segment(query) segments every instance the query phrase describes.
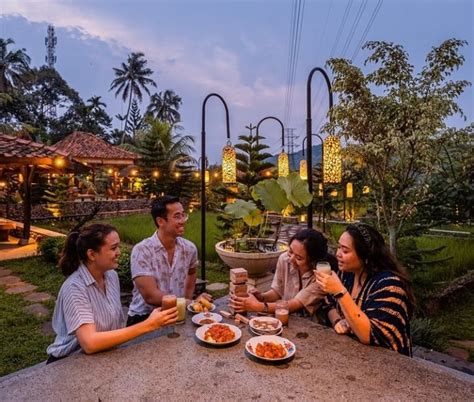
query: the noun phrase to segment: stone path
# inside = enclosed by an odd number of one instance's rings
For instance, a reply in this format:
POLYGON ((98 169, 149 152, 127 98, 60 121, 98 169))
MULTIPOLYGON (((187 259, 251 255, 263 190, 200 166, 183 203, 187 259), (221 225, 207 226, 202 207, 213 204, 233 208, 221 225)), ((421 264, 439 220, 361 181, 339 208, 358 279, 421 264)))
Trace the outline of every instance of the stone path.
MULTIPOLYGON (((37 286, 21 280, 21 278, 13 274, 9 269, 0 266, 0 286, 5 288, 5 293, 10 294, 17 294, 22 296, 25 301, 29 303, 24 309, 26 313, 34 315, 38 317, 47 317, 49 314, 49 309, 43 304, 43 302, 56 299, 55 297, 45 292, 35 292, 37 286)), ((42 332, 46 334, 51 334, 52 332, 51 324, 49 322, 42 326, 42 332)))

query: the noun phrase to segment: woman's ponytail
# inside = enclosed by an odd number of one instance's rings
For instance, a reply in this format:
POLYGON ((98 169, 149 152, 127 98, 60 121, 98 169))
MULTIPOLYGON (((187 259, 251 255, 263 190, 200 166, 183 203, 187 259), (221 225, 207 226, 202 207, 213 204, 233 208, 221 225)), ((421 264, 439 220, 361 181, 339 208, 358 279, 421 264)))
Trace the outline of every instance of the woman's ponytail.
POLYGON ((64 248, 61 254, 59 262, 59 266, 64 276, 68 276, 75 272, 79 266, 80 262, 78 253, 77 248, 77 243, 79 236, 79 232, 75 231, 70 233, 67 237, 64 248))

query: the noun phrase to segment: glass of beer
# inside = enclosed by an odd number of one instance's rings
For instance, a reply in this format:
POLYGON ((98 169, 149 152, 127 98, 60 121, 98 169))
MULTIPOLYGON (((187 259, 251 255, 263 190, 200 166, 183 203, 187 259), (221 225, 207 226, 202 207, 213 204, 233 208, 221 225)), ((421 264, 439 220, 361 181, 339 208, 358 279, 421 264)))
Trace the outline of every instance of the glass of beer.
MULTIPOLYGON (((162 311, 172 308, 177 306, 177 299, 176 295, 168 294, 169 295, 164 295, 162 298, 162 311)), ((173 325, 171 326, 172 330, 170 334, 168 334, 169 339, 170 338, 176 338, 180 336, 179 334, 175 332, 175 326, 173 325)))
POLYGON ((331 267, 328 261, 321 261, 316 263, 316 271, 321 272, 327 274, 331 274, 331 267))
POLYGON ((283 300, 280 300, 276 302, 275 309, 275 318, 279 319, 282 323, 283 326, 288 326, 289 318, 289 311, 288 302, 283 300))

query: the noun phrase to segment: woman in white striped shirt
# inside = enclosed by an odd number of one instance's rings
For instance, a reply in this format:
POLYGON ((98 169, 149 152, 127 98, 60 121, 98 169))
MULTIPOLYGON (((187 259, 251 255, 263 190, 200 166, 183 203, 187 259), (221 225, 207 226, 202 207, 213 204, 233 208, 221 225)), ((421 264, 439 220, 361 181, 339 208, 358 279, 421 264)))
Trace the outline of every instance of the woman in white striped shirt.
POLYGON ((61 287, 55 307, 52 324, 56 334, 56 339, 47 349, 49 363, 65 357, 82 349, 87 355, 111 348, 166 325, 175 323, 177 319, 177 308, 162 311, 156 308, 145 321, 126 328, 120 301, 120 289, 118 276, 115 270, 118 264, 120 238, 114 226, 103 224, 94 224, 83 228, 80 232, 69 233, 59 264, 64 275, 68 277, 61 287))

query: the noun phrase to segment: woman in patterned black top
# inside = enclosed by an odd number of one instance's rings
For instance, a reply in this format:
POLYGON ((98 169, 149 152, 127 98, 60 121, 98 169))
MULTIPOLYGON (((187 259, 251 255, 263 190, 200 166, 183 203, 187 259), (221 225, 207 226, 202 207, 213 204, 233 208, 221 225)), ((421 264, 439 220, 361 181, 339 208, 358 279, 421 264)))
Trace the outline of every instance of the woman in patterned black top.
POLYGON ((406 355, 411 356, 410 319, 414 304, 414 299, 409 278, 405 270, 391 253, 385 244, 384 240, 378 231, 368 225, 361 223, 348 226, 345 232, 341 235, 336 256, 340 271, 339 275, 316 272, 316 280, 323 290, 330 294, 330 307, 328 317, 337 334, 354 333, 361 343, 385 347, 406 355))

